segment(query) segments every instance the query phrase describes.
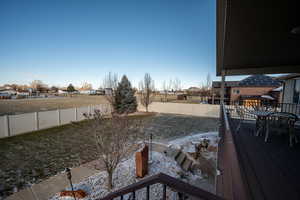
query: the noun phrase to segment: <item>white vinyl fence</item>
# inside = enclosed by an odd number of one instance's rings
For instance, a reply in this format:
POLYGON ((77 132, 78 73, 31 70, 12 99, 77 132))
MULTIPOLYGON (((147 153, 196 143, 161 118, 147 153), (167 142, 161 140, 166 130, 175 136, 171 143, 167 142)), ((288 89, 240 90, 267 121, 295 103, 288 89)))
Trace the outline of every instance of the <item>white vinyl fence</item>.
MULTIPOLYGON (((199 116, 204 117, 219 118, 220 105, 204 104, 199 104, 179 103, 169 103, 153 102, 153 103, 149 105, 148 110, 151 112, 167 113, 178 114, 188 115, 199 116)), ((141 111, 145 111, 145 109, 143 106, 139 105, 139 110, 141 111)))
POLYGON ((102 104, 100 105, 93 105, 85 107, 74 108, 54 110, 48 111, 29 113, 14 115, 10 115, 0 116, 0 138, 3 138, 17 135, 28 132, 49 128, 66 124, 73 122, 80 121, 86 119, 83 114, 85 113, 89 114, 93 114, 95 109, 100 110, 104 112, 110 112, 111 110, 109 104, 102 104))

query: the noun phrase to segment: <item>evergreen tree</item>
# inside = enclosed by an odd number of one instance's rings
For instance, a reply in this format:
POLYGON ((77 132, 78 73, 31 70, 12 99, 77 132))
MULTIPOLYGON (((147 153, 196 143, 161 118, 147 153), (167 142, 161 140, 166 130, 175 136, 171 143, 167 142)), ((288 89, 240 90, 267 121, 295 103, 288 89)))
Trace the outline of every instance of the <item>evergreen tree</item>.
POLYGON ((126 75, 125 74, 122 78, 120 83, 118 83, 118 86, 116 90, 115 97, 114 108, 117 113, 131 113, 136 112, 137 108, 137 101, 135 95, 135 91, 132 87, 131 84, 126 75))
POLYGON ((69 84, 68 88, 67 86, 67 90, 70 94, 70 92, 74 92, 75 90, 74 86, 71 84, 69 84))

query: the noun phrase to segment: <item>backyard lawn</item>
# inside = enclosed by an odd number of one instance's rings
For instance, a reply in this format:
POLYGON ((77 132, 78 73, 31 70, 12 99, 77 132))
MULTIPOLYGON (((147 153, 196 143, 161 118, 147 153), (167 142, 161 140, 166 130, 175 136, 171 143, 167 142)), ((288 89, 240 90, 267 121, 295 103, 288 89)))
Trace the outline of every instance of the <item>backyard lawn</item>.
MULTIPOLYGON (((4 197, 30 184, 39 182, 62 171, 67 167, 74 167, 95 160, 97 156, 96 146, 93 134, 91 134, 89 120, 77 123, 40 131, 4 139, 0 139, 0 196, 4 197)), ((145 130, 146 140, 152 132, 154 141, 162 142, 186 135, 195 134, 201 132, 216 131, 218 127, 218 120, 214 118, 206 118, 182 115, 162 114, 150 114, 152 115, 140 116, 138 117, 145 122, 146 126, 145 130)))
POLYGON ((31 112, 45 111, 50 110, 62 109, 87 106, 107 103, 105 96, 78 95, 70 97, 43 98, 29 99, 4 100, 0 100, 0 116, 3 115, 9 114, 10 115, 26 113, 31 112))

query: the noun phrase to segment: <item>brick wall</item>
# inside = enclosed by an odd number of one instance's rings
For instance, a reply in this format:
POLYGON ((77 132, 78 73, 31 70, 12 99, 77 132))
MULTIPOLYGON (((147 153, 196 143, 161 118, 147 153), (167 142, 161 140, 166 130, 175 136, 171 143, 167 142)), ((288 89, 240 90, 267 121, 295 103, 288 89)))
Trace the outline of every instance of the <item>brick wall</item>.
POLYGON ((275 88, 276 87, 235 87, 231 88, 231 94, 230 99, 231 101, 235 101, 238 100, 239 96, 242 95, 261 95, 266 94, 271 90, 275 88), (237 90, 239 90, 239 91, 238 95, 236 92, 233 92, 237 90))

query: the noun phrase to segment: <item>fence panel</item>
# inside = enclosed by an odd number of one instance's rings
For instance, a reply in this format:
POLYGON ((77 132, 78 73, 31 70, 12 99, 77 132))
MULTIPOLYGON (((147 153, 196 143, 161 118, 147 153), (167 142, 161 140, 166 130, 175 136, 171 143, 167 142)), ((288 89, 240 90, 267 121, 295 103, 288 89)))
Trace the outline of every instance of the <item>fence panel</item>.
POLYGON ((86 119, 83 114, 85 113, 89 113, 93 114, 95 109, 101 110, 103 112, 110 112, 111 110, 109 104, 102 104, 98 105, 93 105, 85 107, 65 109, 60 110, 46 111, 36 113, 28 113, 16 115, 4 116, 0 116, 0 138, 2 138, 20 134, 32 131, 49 128, 70 123, 73 121, 80 121, 86 119))
POLYGON ((88 115, 90 108, 91 107, 80 107, 78 108, 77 109, 77 121, 80 121, 86 119, 86 117, 82 114, 87 113, 88 115))
POLYGON ((0 138, 8 137, 7 128, 8 128, 7 125, 6 117, 8 116, 0 116, 0 138))
POLYGON ((75 116, 76 118, 75 114, 76 114, 75 108, 71 108, 69 109, 64 109, 60 110, 60 119, 61 125, 71 123, 72 121, 76 121, 75 116))
MULTIPOLYGON (((148 107, 149 111, 156 112, 164 113, 181 114, 199 116, 217 118, 219 118, 219 105, 205 104, 196 104, 176 103, 164 103, 154 102, 148 107)), ((138 109, 142 111, 146 110, 143 106, 139 105, 138 109)))
POLYGON ((58 111, 56 110, 52 111, 49 111, 39 112, 39 129, 43 129, 52 127, 57 126, 59 126, 59 122, 58 111))
POLYGON ((25 113, 27 114, 11 115, 9 116, 9 120, 10 134, 11 136, 36 130, 36 124, 35 113, 25 113))

